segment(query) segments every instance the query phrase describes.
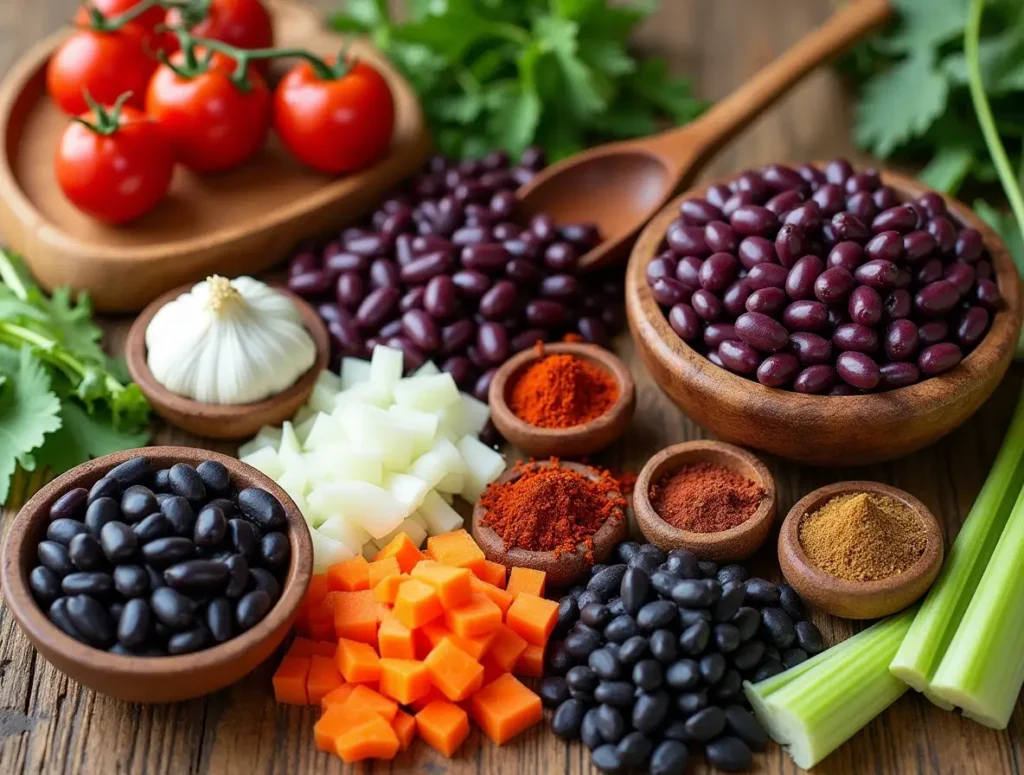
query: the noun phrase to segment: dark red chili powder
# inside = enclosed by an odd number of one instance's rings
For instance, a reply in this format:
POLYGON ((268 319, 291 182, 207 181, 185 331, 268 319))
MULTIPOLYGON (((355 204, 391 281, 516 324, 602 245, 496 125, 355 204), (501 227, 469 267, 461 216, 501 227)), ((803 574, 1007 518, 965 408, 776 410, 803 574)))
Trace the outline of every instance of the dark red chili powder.
MULTIPOLYGON (((512 385, 508 398, 509 407, 516 416, 533 426, 545 428, 566 428, 580 425, 601 416, 611 409, 619 395, 618 385, 614 377, 602 367, 569 354, 550 354, 534 362, 523 371, 512 385)), ((543 344, 538 342, 538 352, 543 355, 543 344)))
POLYGON ((556 555, 574 551, 583 543, 587 548, 587 559, 593 561, 593 535, 610 518, 622 518, 626 503, 619 491, 619 483, 606 471, 595 481, 575 471, 537 463, 521 463, 515 468, 523 474, 513 481, 490 485, 478 501, 488 511, 481 524, 491 527, 502 539, 507 548, 515 547, 533 551, 553 551, 556 555))
POLYGON ((722 531, 741 524, 751 517, 759 506, 763 491, 756 483, 722 466, 703 462, 684 465, 664 475, 650 487, 649 498, 654 509, 661 518, 675 527, 692 532, 709 533, 722 531))

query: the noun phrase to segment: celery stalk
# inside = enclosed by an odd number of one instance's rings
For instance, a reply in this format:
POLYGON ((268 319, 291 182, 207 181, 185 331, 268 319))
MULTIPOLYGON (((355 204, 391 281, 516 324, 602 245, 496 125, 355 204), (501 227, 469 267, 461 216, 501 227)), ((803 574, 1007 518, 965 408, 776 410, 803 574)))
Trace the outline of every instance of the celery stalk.
POLYGON ((912 609, 882 621, 821 655, 826 657, 800 673, 803 664, 766 681, 746 687, 746 694, 760 723, 775 740, 785 746, 796 764, 803 768, 811 768, 857 732, 903 694, 908 687, 889 672, 888 665, 909 629, 914 613, 912 609))
POLYGON ((935 697, 929 685, 966 611, 1005 525, 1012 506, 1024 483, 1024 401, 1020 401, 995 462, 953 545, 947 554, 943 567, 923 603, 890 667, 892 673, 934 701, 935 697))
POLYGON ((964 715, 990 727, 1002 729, 1007 726, 1024 679, 1024 618, 1021 608, 1024 597, 1024 573, 1019 572, 1024 562, 1024 491, 1018 498, 983 576, 930 685, 930 691, 940 698, 964 710, 964 715))

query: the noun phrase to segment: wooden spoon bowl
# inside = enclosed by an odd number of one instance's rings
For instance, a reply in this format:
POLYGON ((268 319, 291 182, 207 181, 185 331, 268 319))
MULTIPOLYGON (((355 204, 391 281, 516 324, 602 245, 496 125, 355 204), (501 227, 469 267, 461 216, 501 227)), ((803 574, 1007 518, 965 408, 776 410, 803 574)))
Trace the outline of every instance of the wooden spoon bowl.
POLYGON ((796 503, 783 522, 778 541, 778 552, 781 569, 787 581, 803 599, 826 612, 846 619, 875 619, 897 612, 911 605, 927 591, 941 569, 944 554, 942 530, 937 520, 922 502, 903 490, 875 482, 863 481, 847 481, 826 486, 813 491, 796 503), (919 560, 906 571, 891 578, 862 582, 837 578, 811 564, 800 543, 799 526, 805 515, 813 513, 836 496, 863 492, 889 496, 899 501, 921 518, 926 530, 926 546, 919 560))
MULTIPOLYGON (((904 388, 873 394, 836 397, 802 394, 787 390, 769 388, 718 367, 676 335, 652 295, 645 278, 646 266, 658 251, 669 223, 676 218, 681 200, 703 196, 712 183, 690 190, 671 202, 643 231, 633 250, 626 276, 626 307, 630 328, 646 367, 669 398, 692 419, 722 439, 804 463, 818 465, 858 465, 893 459, 927 446, 965 422, 993 392, 1012 361, 1021 326, 1021 283, 1009 251, 995 232, 963 203, 944 196, 949 214, 960 223, 980 231, 992 260, 996 281, 1004 301, 983 341, 953 370, 904 388)), ((930 189, 906 177, 883 170, 882 181, 895 189, 901 200, 915 199, 930 189)))
POLYGON ((313 338, 317 352, 315 364, 293 384, 280 393, 258 402, 236 405, 204 403, 173 393, 158 382, 148 366, 145 336, 147 328, 159 309, 169 302, 190 291, 193 285, 189 284, 165 293, 148 305, 132 324, 125 345, 126 364, 131 375, 158 414, 171 424, 202 437, 226 440, 238 440, 253 436, 263 425, 278 425, 292 417, 308 398, 321 372, 329 365, 330 341, 326 327, 316 311, 306 302, 286 289, 276 288, 296 305, 306 329, 313 338))
POLYGON ((313 559, 311 539, 303 517, 287 493, 262 473, 236 459, 206 450, 183 447, 150 447, 111 454, 86 463, 54 479, 28 501, 11 524, 0 558, 0 578, 7 607, 38 652, 59 670, 90 689, 128 702, 153 703, 175 702, 212 693, 242 678, 269 657, 289 632, 311 577, 313 559), (207 459, 219 462, 226 466, 236 487, 260 487, 275 496, 285 509, 292 554, 280 597, 263 620, 243 634, 214 647, 185 655, 161 657, 136 657, 109 653, 83 644, 55 626, 33 598, 28 582, 30 570, 37 564, 36 549, 49 524, 49 508, 67 490, 79 487, 89 488, 115 466, 140 455, 148 458, 156 469, 183 462, 195 465, 207 459))
MULTIPOLYGON (((617 509, 617 517, 609 518, 593 535, 592 558, 588 558, 585 545, 580 545, 573 553, 537 552, 514 547, 507 548, 502 539, 493 529, 481 523, 487 514, 487 509, 478 503, 474 508, 472 516, 471 534, 484 553, 487 559, 510 568, 521 567, 545 571, 548 586, 558 588, 571 586, 585 578, 593 564, 603 562, 609 557, 615 546, 626 538, 627 522, 625 512, 617 509)), ((576 463, 544 461, 530 464, 539 467, 551 467, 556 465, 560 468, 575 471, 595 481, 601 478, 601 473, 592 467, 576 463)), ((497 479, 495 483, 502 484, 518 479, 524 472, 522 467, 512 467, 497 479)), ((619 493, 610 493, 609 498, 614 497, 619 493)))
POLYGON ((558 343, 543 346, 543 351, 533 347, 519 353, 504 363, 495 374, 490 385, 488 397, 493 422, 503 437, 532 457, 578 457, 594 453, 612 443, 626 430, 635 410, 635 384, 627 366, 619 358, 609 351, 594 345, 575 343, 558 343), (508 403, 512 388, 521 374, 531 365, 542 358, 554 354, 568 354, 597 366, 613 376, 618 386, 618 397, 608 411, 594 419, 579 425, 566 428, 544 428, 532 425, 521 419, 513 412, 508 403))
POLYGON ((720 562, 744 559, 752 554, 763 544, 771 529, 776 513, 776 491, 774 479, 765 465, 749 452, 729 444, 708 440, 686 442, 670 446, 655 454, 645 465, 638 476, 633 493, 634 512, 639 528, 648 541, 667 551, 674 549, 688 549, 700 558, 720 562), (710 533, 693 532, 678 528, 663 520, 655 510, 650 500, 650 488, 664 475, 684 465, 696 463, 708 463, 726 468, 758 484, 764 493, 755 512, 742 523, 726 530, 710 533))

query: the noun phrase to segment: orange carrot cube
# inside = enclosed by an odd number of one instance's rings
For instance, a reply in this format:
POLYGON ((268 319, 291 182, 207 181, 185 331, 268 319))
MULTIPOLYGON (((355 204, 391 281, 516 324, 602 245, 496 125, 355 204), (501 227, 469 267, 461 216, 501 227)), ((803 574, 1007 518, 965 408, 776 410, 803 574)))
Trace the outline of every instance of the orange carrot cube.
POLYGON ((399 565, 401 573, 409 573, 416 564, 424 558, 423 554, 406 533, 399 533, 375 556, 374 560, 378 561, 385 558, 392 557, 396 559, 399 565))
POLYGON ((557 621, 557 603, 531 594, 523 592, 516 597, 506 614, 506 625, 532 645, 544 646, 549 638, 557 621))
POLYGON ((504 616, 513 601, 512 595, 505 590, 480 580, 474 577, 471 582, 471 586, 474 593, 483 594, 493 601, 501 610, 504 616))
POLYGON ((389 759, 396 757, 400 747, 399 738, 389 722, 378 716, 372 716, 361 724, 351 728, 338 736, 334 742, 334 752, 348 764, 370 758, 389 759))
POLYGON ((393 698, 401 704, 406 705, 427 695, 432 687, 430 675, 423 663, 415 660, 386 658, 380 660, 380 693, 393 698))
POLYGON ((340 705, 346 703, 348 699, 358 684, 342 683, 337 687, 322 698, 320 701, 321 710, 324 711, 331 705, 340 705))
POLYGON ((546 582, 546 575, 544 571, 521 567, 513 567, 510 573, 506 590, 515 598, 519 593, 524 592, 539 597, 544 597, 546 582))
POLYGON ((415 719, 412 715, 399 710, 392 722, 392 726, 399 740, 401 750, 403 751, 408 749, 416 735, 416 731, 417 727, 415 719))
POLYGON ((483 681, 483 667, 467 653, 458 648, 450 638, 445 638, 428 655, 424 662, 434 686, 442 692, 449 700, 458 701, 465 699, 479 689, 483 681))
POLYGON ((481 594, 475 594, 467 604, 454 608, 448 608, 445 613, 445 623, 452 632, 461 637, 468 638, 483 636, 493 632, 502 625, 502 611, 490 598, 481 594))
POLYGON ((452 532, 430 537, 427 542, 427 552, 428 556, 440 563, 454 567, 468 568, 473 571, 479 570, 483 572, 483 563, 487 561, 485 555, 466 530, 458 530, 452 532))
POLYGON ((444 701, 435 701, 426 706, 416 714, 415 719, 419 736, 431 746, 449 759, 469 735, 470 729, 467 713, 460 706, 444 701))
POLYGON ((378 609, 371 590, 348 592, 334 592, 329 597, 333 602, 334 631, 337 637, 372 644, 376 643, 378 620, 378 609))
POLYGON ((378 634, 378 648, 381 658, 415 659, 417 655, 412 631, 403 624, 392 614, 387 617, 381 622, 378 634))
POLYGON ((510 674, 505 674, 476 693, 472 699, 472 715, 474 720, 495 744, 501 745, 531 726, 541 721, 543 717, 542 707, 540 698, 510 674))
POLYGON ((370 589, 369 578, 369 563, 361 554, 344 562, 333 565, 328 568, 327 575, 328 588, 332 591, 352 592, 370 589))
POLYGON ((432 686, 429 692, 423 697, 410 703, 410 707, 415 713, 421 710, 432 702, 437 701, 447 701, 444 695, 439 690, 432 686))
POLYGON ((274 674, 272 680, 276 701, 283 704, 304 705, 309 704, 307 689, 307 681, 311 665, 311 657, 290 656, 286 655, 282 660, 274 674))
POLYGON ((527 647, 519 658, 513 671, 517 675, 527 677, 543 677, 545 648, 530 644, 527 647))
POLYGON ((345 705, 357 708, 363 713, 371 712, 380 715, 390 723, 398 712, 398 705, 395 701, 360 683, 353 689, 345 705))
POLYGON ((310 638, 316 641, 328 641, 336 638, 333 609, 326 599, 310 607, 306 613, 306 632, 310 638))
POLYGON ((380 669, 379 658, 375 650, 369 645, 365 643, 346 639, 340 639, 338 645, 335 659, 337 667, 343 676, 345 681, 352 683, 372 683, 378 681, 380 677, 380 669))
POLYGON ((397 595, 398 590, 402 583, 411 577, 401 574, 399 575, 393 575, 384 577, 373 589, 374 598, 378 603, 393 604, 397 595))
POLYGON ((322 751, 331 752, 335 751, 335 740, 350 730, 359 727, 376 714, 369 714, 347 704, 335 704, 328 707, 314 725, 314 736, 317 748, 322 751))
POLYGON ((419 563, 414 567, 411 574, 413 578, 429 585, 435 589, 440 599, 443 608, 448 609, 462 605, 470 600, 472 593, 471 585, 472 575, 468 569, 454 567, 427 560, 419 563))
POLYGON ((496 632, 486 655, 505 672, 512 672, 519 659, 528 646, 527 641, 508 627, 503 625, 496 632))
POLYGON ((413 578, 402 583, 396 596, 393 611, 394 615, 410 629, 416 629, 443 614, 443 609, 437 591, 432 587, 419 580, 413 578))
POLYGON ((493 585, 501 589, 506 589, 506 576, 507 572, 505 566, 499 563, 485 560, 480 566, 475 569, 474 574, 482 581, 493 585))
POLYGON ((369 588, 373 589, 384 579, 391 576, 398 576, 402 574, 400 568, 397 558, 393 557, 386 557, 369 563, 368 568, 369 588))
POLYGON ((342 684, 343 680, 333 658, 314 654, 311 658, 310 670, 307 679, 307 692, 309 704, 314 705, 320 704, 322 698, 342 684))

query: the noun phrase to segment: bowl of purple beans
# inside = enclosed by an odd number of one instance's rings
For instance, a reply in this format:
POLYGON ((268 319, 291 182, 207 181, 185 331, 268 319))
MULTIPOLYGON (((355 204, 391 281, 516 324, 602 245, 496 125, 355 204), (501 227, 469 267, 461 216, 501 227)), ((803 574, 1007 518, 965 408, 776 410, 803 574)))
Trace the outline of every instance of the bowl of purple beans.
POLYGON ((28 501, 11 525, 0 561, 0 576, 8 608, 41 655, 69 677, 96 691, 130 702, 172 702, 208 694, 244 677, 268 657, 284 639, 299 611, 312 571, 312 547, 308 530, 296 505, 273 481, 241 461, 209 451, 182 447, 153 447, 108 455, 82 465, 56 478, 28 501))
POLYGON ((770 165, 683 193, 652 220, 635 245, 627 272, 626 305, 630 326, 647 366, 661 387, 687 414, 721 438, 803 462, 826 465, 859 464, 895 458, 933 442, 965 421, 991 394, 1011 362, 1021 326, 1020 280, 1004 243, 969 208, 906 177, 870 169, 857 172, 845 159, 822 164, 770 165))
POLYGON ((546 164, 539 149, 527 149, 514 167, 504 151, 494 151, 479 160, 457 162, 437 155, 403 189, 381 203, 366 223, 348 228, 322 242, 302 245, 290 261, 288 288, 313 303, 327 324, 332 341, 335 369, 343 356, 367 357, 378 342, 403 350, 407 373, 430 359, 453 376, 460 388, 486 401, 489 384, 498 367, 511 356, 536 344, 573 336, 605 347, 623 324, 621 279, 613 274, 577 274, 577 260, 601 239, 593 224, 557 224, 544 213, 520 217, 514 191, 546 164))

